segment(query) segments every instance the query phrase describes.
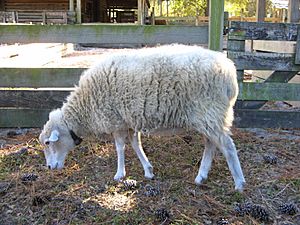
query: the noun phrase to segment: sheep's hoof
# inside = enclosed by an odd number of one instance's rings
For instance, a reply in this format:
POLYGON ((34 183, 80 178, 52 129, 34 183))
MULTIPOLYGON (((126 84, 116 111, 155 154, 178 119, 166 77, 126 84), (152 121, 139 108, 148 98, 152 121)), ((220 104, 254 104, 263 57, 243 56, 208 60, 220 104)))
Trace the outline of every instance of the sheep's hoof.
POLYGON ((246 183, 245 181, 241 181, 243 182, 238 182, 235 186, 235 190, 241 193, 243 192, 244 187, 246 183))
POLYGON ((126 175, 122 173, 122 174, 117 173, 114 177, 114 180, 118 182, 122 181, 125 176, 126 175))
POLYGON ((151 166, 152 167, 148 167, 146 171, 145 169, 145 175, 144 175, 146 179, 153 179, 154 177, 153 171, 153 167, 151 166))
POLYGON ((195 184, 198 185, 204 184, 203 183, 207 178, 201 176, 197 176, 195 180, 195 184))
POLYGON ((147 173, 149 174, 145 174, 145 178, 147 179, 151 179, 150 180, 154 178, 154 174, 153 173, 151 174, 147 173))

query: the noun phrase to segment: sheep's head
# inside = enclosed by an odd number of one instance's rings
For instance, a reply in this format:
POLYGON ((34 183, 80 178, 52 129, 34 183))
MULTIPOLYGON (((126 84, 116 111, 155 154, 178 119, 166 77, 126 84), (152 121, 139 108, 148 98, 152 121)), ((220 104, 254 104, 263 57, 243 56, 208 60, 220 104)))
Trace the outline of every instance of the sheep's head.
POLYGON ((58 110, 53 111, 49 114, 49 118, 48 122, 44 126, 43 130, 39 137, 40 142, 45 146, 44 154, 45 154, 46 161, 48 168, 53 169, 63 169, 65 159, 69 151, 75 147, 75 143, 67 126, 63 119, 62 113, 60 109, 56 109, 58 110))

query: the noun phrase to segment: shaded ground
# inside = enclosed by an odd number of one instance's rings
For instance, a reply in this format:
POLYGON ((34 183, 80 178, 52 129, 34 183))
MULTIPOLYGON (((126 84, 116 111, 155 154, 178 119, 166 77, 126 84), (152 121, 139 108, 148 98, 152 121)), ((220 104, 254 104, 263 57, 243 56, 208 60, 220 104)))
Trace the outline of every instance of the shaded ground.
POLYGON ((216 155, 212 170, 206 183, 198 188, 194 184, 194 179, 197 173, 200 157, 204 148, 200 135, 191 133, 184 136, 164 137, 144 137, 144 144, 145 150, 154 167, 156 178, 150 181, 143 178, 142 168, 132 149, 128 148, 126 154, 127 177, 138 182, 117 183, 112 180, 116 169, 116 155, 112 143, 103 143, 99 144, 83 142, 76 150, 71 152, 67 160, 65 169, 61 171, 49 171, 44 166, 44 158, 42 149, 37 140, 39 129, 13 131, 5 130, 1 131, 0 139, 2 144, 0 152, 0 224, 236 224, 300 224, 299 204, 300 200, 300 170, 299 166, 300 152, 300 130, 266 130, 254 129, 248 130, 234 129, 233 134, 247 182, 246 190, 241 194, 233 191, 233 182, 225 161, 221 154, 216 155), (246 203, 254 207, 241 213, 238 209, 246 203), (283 210, 283 203, 290 203, 293 210, 283 210), (252 213, 254 208, 260 213, 252 213), (25 176, 31 173, 38 176, 25 176))

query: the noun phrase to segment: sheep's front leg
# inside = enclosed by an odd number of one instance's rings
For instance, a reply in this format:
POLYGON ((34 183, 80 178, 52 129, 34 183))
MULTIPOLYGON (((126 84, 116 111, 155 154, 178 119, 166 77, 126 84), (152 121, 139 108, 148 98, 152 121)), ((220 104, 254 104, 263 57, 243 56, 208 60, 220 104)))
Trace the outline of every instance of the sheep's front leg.
POLYGON ((143 150, 141 142, 141 133, 139 132, 137 133, 132 133, 131 136, 130 141, 131 139, 131 144, 139 159, 143 167, 144 171, 144 176, 149 179, 152 179, 154 176, 153 172, 153 168, 146 155, 144 151, 143 150))
POLYGON ((114 177, 114 180, 119 181, 123 178, 124 178, 126 174, 125 167, 125 142, 127 135, 125 132, 117 132, 112 135, 114 135, 116 151, 117 151, 117 161, 118 159, 117 168, 117 172, 114 177))

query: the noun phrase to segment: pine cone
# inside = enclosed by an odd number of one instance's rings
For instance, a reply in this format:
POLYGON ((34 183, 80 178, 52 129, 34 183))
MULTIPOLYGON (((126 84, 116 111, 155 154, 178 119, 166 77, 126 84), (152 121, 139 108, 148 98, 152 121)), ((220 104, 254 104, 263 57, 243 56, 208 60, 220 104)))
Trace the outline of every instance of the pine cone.
POLYGON ((249 215, 254 218, 261 221, 269 221, 269 215, 265 208, 259 205, 254 204, 250 203, 247 203, 243 204, 238 204, 234 209, 236 213, 240 216, 244 216, 245 214, 249 215))
POLYGON ((250 203, 246 203, 244 204, 239 204, 235 206, 234 210, 238 216, 244 216, 245 214, 249 214, 251 210, 252 204, 250 203))
POLYGON ((155 215, 158 220, 163 221, 164 221, 170 218, 169 212, 165 209, 163 208, 159 208, 161 209, 157 209, 155 212, 155 215))
POLYGON ((283 204, 279 206, 279 210, 282 214, 295 215, 298 211, 298 209, 296 205, 292 203, 287 203, 283 204))
POLYGON ((278 160, 278 158, 274 155, 264 155, 263 158, 265 163, 273 164, 277 164, 278 160))
POLYGON ((229 225, 229 221, 226 219, 223 218, 217 221, 217 225, 229 225))
POLYGON ((265 208, 259 205, 252 205, 251 209, 249 214, 254 218, 259 220, 262 221, 269 221, 269 215, 265 208))
POLYGON ((137 187, 137 181, 132 179, 128 179, 123 181, 124 189, 127 190, 135 190, 137 187))
POLYGON ((159 189, 154 187, 149 184, 148 183, 145 187, 146 190, 144 194, 148 197, 153 197, 159 195, 160 193, 159 189))
POLYGON ((29 182, 36 181, 38 179, 38 175, 31 173, 27 174, 23 174, 21 177, 21 180, 24 182, 29 182))

